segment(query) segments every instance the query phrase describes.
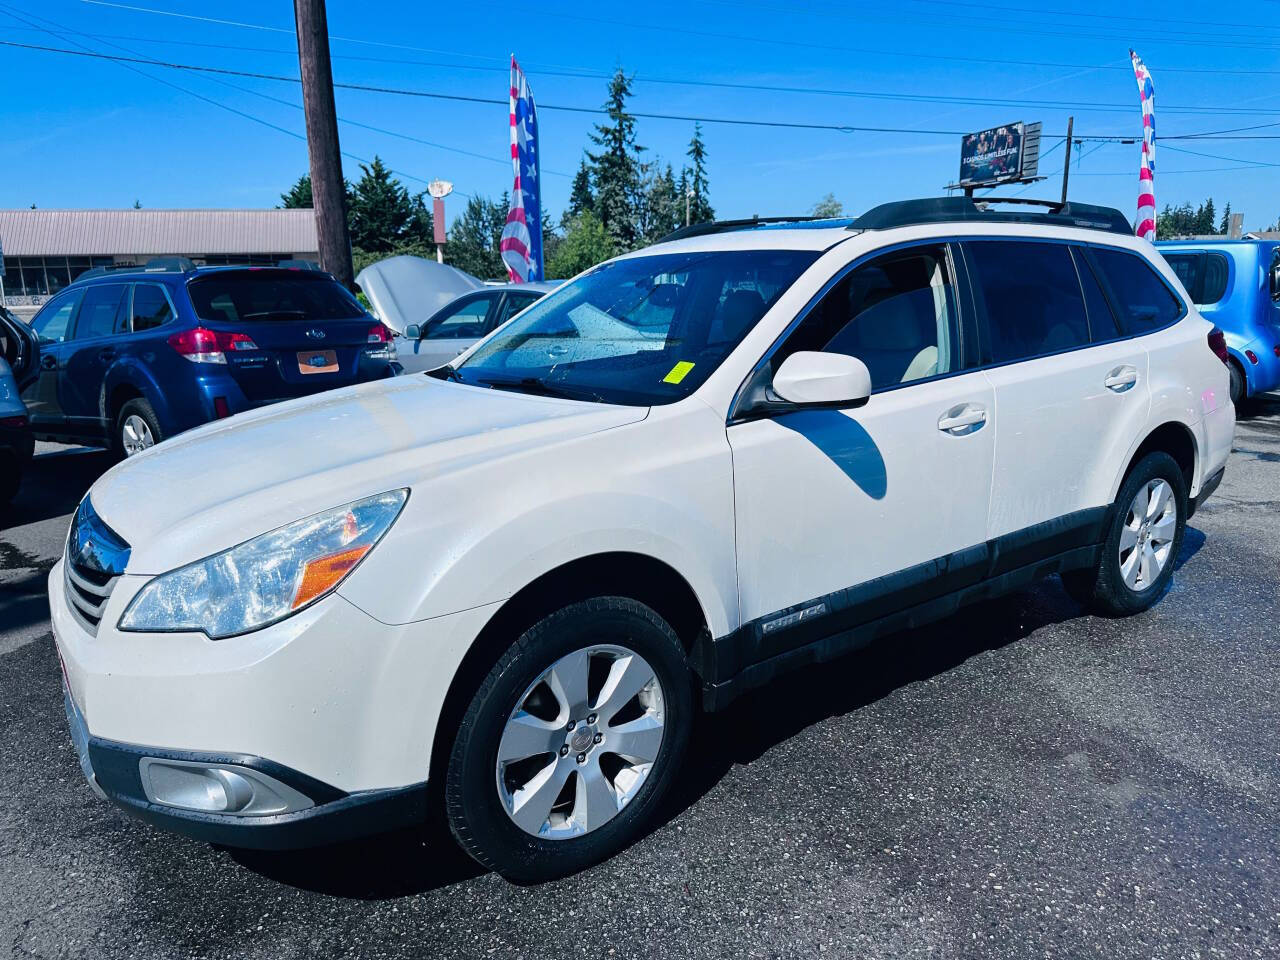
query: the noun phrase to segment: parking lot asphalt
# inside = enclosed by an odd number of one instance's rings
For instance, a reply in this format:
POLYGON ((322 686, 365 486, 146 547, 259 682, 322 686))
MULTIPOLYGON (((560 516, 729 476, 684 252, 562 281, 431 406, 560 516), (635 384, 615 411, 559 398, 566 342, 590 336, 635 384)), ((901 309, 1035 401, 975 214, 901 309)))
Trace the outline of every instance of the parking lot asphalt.
POLYGON ((438 827, 315 851, 270 854, 230 851, 163 834, 96 799, 85 785, 68 738, 44 588, 77 500, 108 463, 104 454, 41 446, 19 499, 0 519, 0 956, 399 957, 1259 957, 1280 957, 1280 626, 1280 398, 1270 396, 1241 423, 1223 487, 1191 522, 1172 589, 1152 611, 1124 621, 1082 615, 1054 580, 831 664, 787 678, 699 724, 685 776, 662 825, 613 860, 567 880, 536 887, 515 887, 470 865, 438 827))

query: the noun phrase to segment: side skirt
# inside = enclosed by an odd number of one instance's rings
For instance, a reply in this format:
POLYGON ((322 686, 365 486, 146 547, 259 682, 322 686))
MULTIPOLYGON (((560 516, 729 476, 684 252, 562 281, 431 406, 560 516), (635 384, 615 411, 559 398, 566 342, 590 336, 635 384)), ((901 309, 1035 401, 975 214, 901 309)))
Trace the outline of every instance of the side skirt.
POLYGON ((781 610, 747 623, 722 638, 702 638, 690 653, 691 664, 702 681, 704 710, 721 710, 744 692, 762 686, 787 671, 838 658, 881 637, 946 618, 968 604, 1001 596, 1055 573, 1097 565, 1110 508, 1102 507, 1079 511, 889 575, 781 610))

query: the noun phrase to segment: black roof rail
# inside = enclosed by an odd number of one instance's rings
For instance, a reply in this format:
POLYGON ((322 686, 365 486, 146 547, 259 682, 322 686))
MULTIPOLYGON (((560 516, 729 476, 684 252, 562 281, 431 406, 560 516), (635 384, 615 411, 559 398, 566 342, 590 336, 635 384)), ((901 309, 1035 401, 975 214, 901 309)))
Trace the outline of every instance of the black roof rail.
POLYGON ((142 268, 142 272, 173 272, 184 273, 197 271, 196 263, 185 257, 163 257, 148 260, 142 268))
POLYGON ((773 224, 810 222, 819 220, 832 219, 828 217, 803 216, 758 217, 705 222, 682 227, 655 242, 663 243, 681 239, 751 228, 764 225, 773 224))
POLYGON ((1123 213, 1113 208, 1074 202, 1066 202, 1016 197, 989 196, 981 198, 957 197, 930 198, 890 202, 876 206, 859 217, 849 226, 850 230, 875 230, 921 224, 963 222, 1007 222, 1077 227, 1133 236, 1133 228, 1123 213), (1046 207, 1046 212, 988 209, 992 203, 1009 203, 1046 207))

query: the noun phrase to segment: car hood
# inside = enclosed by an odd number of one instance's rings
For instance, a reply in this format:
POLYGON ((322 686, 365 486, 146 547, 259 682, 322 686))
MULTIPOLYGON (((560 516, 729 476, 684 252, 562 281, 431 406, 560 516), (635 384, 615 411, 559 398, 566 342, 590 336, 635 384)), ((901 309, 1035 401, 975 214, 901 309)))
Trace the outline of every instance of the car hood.
POLYGON ((426 488, 433 477, 644 419, 648 408, 586 403, 461 385, 423 376, 405 376, 298 399, 207 425, 167 441, 110 469, 90 490, 91 501, 102 520, 131 545, 129 574, 156 574, 215 553, 294 520, 380 492, 408 487, 412 498, 431 495, 426 488))

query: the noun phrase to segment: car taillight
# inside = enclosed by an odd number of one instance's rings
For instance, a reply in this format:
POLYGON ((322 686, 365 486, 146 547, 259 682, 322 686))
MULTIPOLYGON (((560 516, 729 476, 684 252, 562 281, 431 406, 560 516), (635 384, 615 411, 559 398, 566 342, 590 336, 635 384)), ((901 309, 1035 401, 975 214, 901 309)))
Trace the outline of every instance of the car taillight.
POLYGON ((389 343, 393 337, 392 331, 382 323, 378 323, 369 329, 367 336, 367 343, 389 343))
POLYGON ((1280 344, 1278 344, 1273 347, 1273 351, 1276 357, 1280 357, 1280 344))
POLYGON ((1245 354, 1250 363, 1255 365, 1258 363, 1258 359, 1257 354, 1250 350, 1246 350, 1245 354))
POLYGON ((169 337, 167 342, 178 353, 191 362, 221 364, 226 364, 226 353, 259 349, 252 338, 246 334, 214 331, 201 327, 197 327, 179 332, 169 337))
POLYGON ((1208 335, 1207 340, 1209 346, 1213 353, 1226 365, 1229 361, 1229 354, 1227 349, 1224 332, 1215 326, 1208 335))
POLYGON ((28 422, 26 416, 20 415, 0 418, 0 427, 13 428, 21 428, 26 426, 28 422))

